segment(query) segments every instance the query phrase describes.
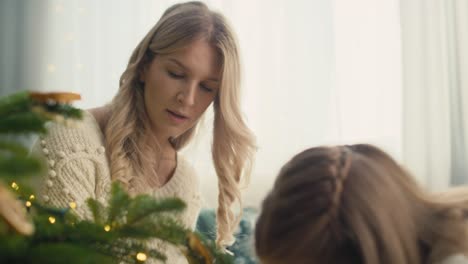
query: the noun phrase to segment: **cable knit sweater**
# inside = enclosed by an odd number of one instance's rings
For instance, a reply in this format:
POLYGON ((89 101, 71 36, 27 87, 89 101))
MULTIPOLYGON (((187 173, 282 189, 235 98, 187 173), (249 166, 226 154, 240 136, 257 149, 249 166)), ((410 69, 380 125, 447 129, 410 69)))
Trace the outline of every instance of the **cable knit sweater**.
POLYGON ((450 256, 439 263, 442 264, 468 264, 468 259, 465 255, 461 254, 457 254, 450 256))
MULTIPOLYGON (((96 199, 105 204, 109 195, 111 183, 110 169, 104 146, 104 137, 95 119, 90 113, 83 111, 83 120, 77 121, 70 125, 52 123, 48 124, 48 134, 37 141, 33 148, 33 152, 43 158, 48 163, 48 175, 40 181, 38 188, 39 198, 45 204, 58 207, 68 207, 71 202, 75 202, 77 206, 75 210, 79 217, 90 219, 91 214, 85 203, 86 199, 90 197, 96 199)), ((171 197, 178 197, 186 202, 187 207, 184 212, 176 216, 179 221, 187 227, 194 228, 201 206, 198 179, 193 168, 184 158, 177 153, 177 166, 171 179, 163 187, 152 190, 140 190, 156 198, 171 197)), ((173 247, 167 244, 153 243, 168 256, 167 263, 187 263, 184 257, 173 247)), ((135 191, 139 193, 140 189, 135 191)))

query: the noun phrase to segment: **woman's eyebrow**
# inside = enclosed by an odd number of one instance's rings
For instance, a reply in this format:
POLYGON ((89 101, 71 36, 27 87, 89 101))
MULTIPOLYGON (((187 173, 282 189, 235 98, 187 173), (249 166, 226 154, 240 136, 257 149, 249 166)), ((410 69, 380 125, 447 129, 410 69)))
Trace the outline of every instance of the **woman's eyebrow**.
POLYGON ((176 64, 180 67, 187 71, 189 71, 188 67, 187 67, 182 63, 176 59, 172 58, 169 58, 168 60, 176 64))

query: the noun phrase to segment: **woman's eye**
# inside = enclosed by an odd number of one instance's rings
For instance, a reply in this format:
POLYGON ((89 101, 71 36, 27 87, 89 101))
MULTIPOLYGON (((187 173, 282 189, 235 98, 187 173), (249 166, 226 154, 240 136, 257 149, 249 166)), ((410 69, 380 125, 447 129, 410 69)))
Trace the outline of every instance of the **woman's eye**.
POLYGON ((175 79, 180 79, 184 78, 184 75, 183 74, 179 74, 171 71, 167 71, 169 76, 175 79))
POLYGON ((210 93, 214 91, 215 90, 205 85, 200 85, 201 89, 205 91, 205 92, 209 92, 210 93))

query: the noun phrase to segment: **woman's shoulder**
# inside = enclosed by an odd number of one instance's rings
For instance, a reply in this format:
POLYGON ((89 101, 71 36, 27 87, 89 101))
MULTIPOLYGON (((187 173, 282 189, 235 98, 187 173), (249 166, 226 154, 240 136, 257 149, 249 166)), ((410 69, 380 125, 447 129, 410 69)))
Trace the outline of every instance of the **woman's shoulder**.
POLYGON ((104 145, 104 136, 99 126, 93 116, 89 112, 82 110, 83 116, 81 120, 67 120, 60 122, 51 122, 46 125, 48 132, 39 140, 47 141, 48 145, 51 145, 56 148, 64 148, 66 149, 86 147, 98 147, 104 145))
POLYGON ((83 113, 83 118, 79 120, 55 122, 51 122, 46 125, 47 129, 47 133, 39 137, 32 148, 32 153, 39 156, 45 156, 49 160, 60 160, 65 162, 73 157, 73 159, 86 157, 88 159, 98 160, 105 164, 107 161, 104 154, 105 150, 105 143, 103 135, 92 115, 84 110, 83 113))

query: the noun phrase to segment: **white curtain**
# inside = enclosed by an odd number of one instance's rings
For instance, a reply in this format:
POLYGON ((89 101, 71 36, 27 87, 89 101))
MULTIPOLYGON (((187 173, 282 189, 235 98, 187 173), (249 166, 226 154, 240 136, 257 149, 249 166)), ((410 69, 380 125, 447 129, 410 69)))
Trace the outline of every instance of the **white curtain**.
POLYGON ((404 74, 404 128, 403 132, 404 144, 404 160, 421 182, 425 183, 431 188, 437 190, 443 189, 452 184, 467 183, 468 179, 468 0, 401 0, 404 74))
MULTIPOLYGON (((327 144, 369 142, 381 146, 398 160, 407 163, 419 175, 428 175, 418 169, 425 166, 418 160, 411 160, 429 149, 410 144, 419 141, 423 124, 408 122, 407 107, 412 100, 425 102, 422 90, 412 89, 409 95, 408 82, 409 75, 405 67, 404 90, 402 76, 402 35, 404 42, 404 63, 407 63, 406 44, 415 45, 400 28, 400 6, 398 0, 297 0, 293 1, 279 0, 252 1, 248 0, 211 0, 206 2, 209 6, 222 12, 231 22, 239 38, 244 69, 243 88, 243 105, 248 122, 258 138, 258 154, 250 186, 245 192, 245 205, 257 206, 271 186, 280 167, 294 154, 308 147, 327 144), (414 153, 408 157, 408 148, 414 153)), ((13 22, 1 25, 2 86, 10 89, 67 90, 81 93, 84 99, 77 106, 88 108, 101 105, 109 101, 118 89, 118 79, 133 49, 166 8, 177 1, 147 0, 42 0, 4 0, 1 4, 2 22, 13 22)), ((199 136, 184 152, 198 171, 207 208, 216 206, 217 183, 210 155, 212 113, 208 112, 199 136)), ((414 118, 425 113, 414 111, 414 118)), ((462 124, 468 125, 466 113, 462 124)), ((464 61, 466 70, 466 49, 464 61)), ((443 174, 434 177, 447 177, 443 174)))

